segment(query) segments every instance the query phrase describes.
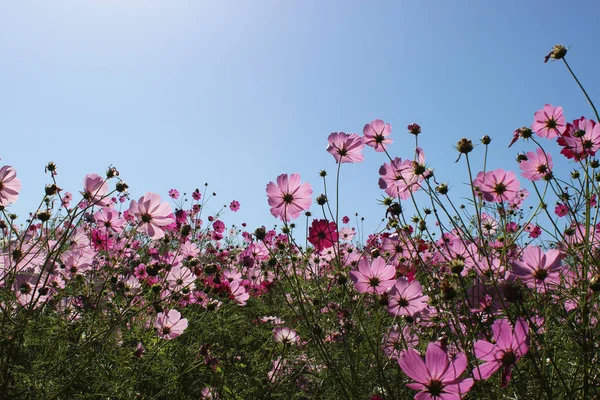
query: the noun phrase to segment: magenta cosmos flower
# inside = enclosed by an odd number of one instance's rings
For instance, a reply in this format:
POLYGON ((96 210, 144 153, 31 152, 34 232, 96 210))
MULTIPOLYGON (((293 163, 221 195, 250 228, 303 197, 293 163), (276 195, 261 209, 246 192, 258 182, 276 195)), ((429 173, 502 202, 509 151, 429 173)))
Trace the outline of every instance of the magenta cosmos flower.
POLYGON ((486 380, 495 372, 502 367, 504 367, 502 375, 502 386, 505 386, 510 380, 512 367, 529 350, 529 339, 527 322, 523 318, 518 318, 515 323, 514 332, 508 319, 496 320, 492 326, 493 337, 495 344, 482 340, 476 341, 474 345, 475 356, 484 363, 474 368, 473 373, 474 378, 478 380, 486 380))
POLYGON ((3 166, 0 170, 0 206, 6 206, 10 203, 14 203, 18 199, 19 193, 21 189, 21 182, 16 176, 16 172, 13 167, 9 166, 3 166))
POLYGON ((338 236, 337 227, 335 222, 330 222, 325 219, 320 219, 318 220, 313 220, 311 227, 309 228, 309 232, 308 241, 314 246, 316 250, 321 251, 328 248, 332 247, 338 240, 338 236))
POLYGON ((553 139, 565 132, 566 126, 566 122, 563 113, 562 107, 555 107, 547 103, 542 109, 537 111, 534 115, 534 121, 531 128, 537 135, 543 138, 553 139))
POLYGON ((565 131, 562 136, 557 139, 558 144, 564 147, 561 153, 568 158, 576 161, 580 161, 588 156, 594 156, 600 148, 600 125, 591 120, 587 120, 582 117, 571 124, 567 124, 565 131))
POLYGON ((560 273, 562 269, 561 262, 565 255, 558 250, 552 248, 543 254, 541 247, 529 246, 523 251, 521 260, 516 260, 512 262, 513 271, 512 272, 513 276, 520 278, 528 287, 537 288, 541 291, 545 291, 548 286, 556 285, 560 283, 560 273))
POLYGON ((460 400, 471 388, 474 382, 472 378, 459 379, 459 376, 463 373, 467 366, 467 359, 464 354, 459 353, 450 360, 446 350, 438 343, 432 343, 428 345, 424 361, 416 350, 411 348, 404 352, 398 361, 400 367, 405 374, 417 383, 406 384, 409 388, 420 391, 413 397, 417 400, 460 400))
POLYGON ((364 145, 363 138, 356 134, 349 134, 342 132, 332 132, 328 138, 328 145, 326 150, 333 155, 337 163, 350 163, 361 162, 364 160, 363 151, 364 145))
POLYGON ((506 171, 502 169, 497 169, 486 173, 480 172, 473 182, 473 185, 478 188, 485 201, 498 202, 508 201, 514 198, 518 191, 520 184, 516 177, 515 173, 511 171, 506 171))
POLYGON ((520 161, 519 162, 519 167, 522 171, 521 175, 526 178, 533 181, 537 181, 541 179, 546 179, 552 176, 552 167, 553 169, 552 159, 549 154, 545 153, 541 148, 537 148, 535 152, 531 151, 525 154, 525 159, 520 161))
POLYGON ((271 207, 271 214, 285 222, 288 222, 296 218, 304 211, 309 209, 312 201, 311 197, 313 192, 310 184, 306 183, 300 184, 300 174, 292 174, 288 177, 287 173, 277 176, 277 184, 270 182, 266 188, 268 199, 268 203, 271 207))
POLYGON ((147 234, 152 239, 159 239, 165 236, 163 228, 174 223, 175 219, 172 214, 171 206, 167 203, 162 203, 160 195, 153 193, 147 193, 137 201, 132 200, 130 204, 129 213, 135 217, 140 224, 139 231, 147 234))
POLYGON ((374 150, 378 152, 382 152, 386 149, 389 144, 393 143, 393 140, 388 137, 391 133, 391 125, 379 119, 376 119, 370 123, 365 125, 363 129, 364 143, 369 146, 374 148, 374 150))
POLYGON ((359 262, 357 271, 351 271, 350 276, 355 285, 356 289, 359 293, 363 293, 382 294, 394 285, 396 272, 393 265, 388 265, 384 259, 379 257, 369 262, 369 259, 363 257, 359 262))
POLYGON ((414 280, 409 283, 405 277, 399 277, 396 281, 394 285, 389 292, 388 303, 388 313, 394 316, 411 316, 427 307, 429 299, 427 296, 422 293, 422 287, 418 281, 414 280))
POLYGON ((154 326, 157 330, 158 336, 166 340, 170 340, 175 338, 181 335, 188 325, 187 319, 181 317, 180 311, 175 310, 170 310, 167 312, 162 312, 157 314, 157 318, 155 322, 154 321, 154 326))

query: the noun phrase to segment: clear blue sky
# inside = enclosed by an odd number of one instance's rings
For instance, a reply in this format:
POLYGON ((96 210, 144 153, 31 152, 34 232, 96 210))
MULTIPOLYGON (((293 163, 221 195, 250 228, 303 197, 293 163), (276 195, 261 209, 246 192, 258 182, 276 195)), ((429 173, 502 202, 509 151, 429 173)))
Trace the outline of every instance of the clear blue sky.
MULTIPOLYGON (((529 149, 520 143, 507 150, 513 129, 531 123, 534 112, 546 103, 564 106, 568 121, 592 112, 561 63, 543 65, 543 58, 557 42, 571 47, 568 58, 593 98, 600 96, 598 69, 600 4, 596 1, 367 1, 191 1, 79 0, 27 1, 0 2, 0 122, 2 163, 15 166, 24 188, 15 210, 23 217, 37 206, 47 180, 43 168, 50 159, 58 164, 60 186, 76 194, 86 173, 104 173, 109 163, 117 166, 135 198, 151 190, 166 198, 170 187, 189 192, 207 182, 218 197, 211 202, 212 211, 236 198, 243 205, 239 213, 228 213, 225 222, 247 222, 250 228, 273 223, 265 197, 265 185, 279 174, 297 172, 312 184, 316 195, 322 191, 318 171, 325 168, 333 178, 336 163, 325 150, 327 136, 335 130, 361 134, 363 125, 378 117, 392 124, 394 143, 390 149, 393 156, 412 157, 414 142, 404 127, 415 121, 424 128, 419 141, 438 177, 458 190, 467 179, 462 164, 456 165, 453 145, 464 136, 477 140, 486 133, 494 139, 489 168, 512 167, 516 151, 529 149)), ((379 166, 387 159, 367 148, 363 164, 342 166, 342 214, 361 213, 373 229, 384 212, 375 205, 383 192, 377 186, 379 166)))

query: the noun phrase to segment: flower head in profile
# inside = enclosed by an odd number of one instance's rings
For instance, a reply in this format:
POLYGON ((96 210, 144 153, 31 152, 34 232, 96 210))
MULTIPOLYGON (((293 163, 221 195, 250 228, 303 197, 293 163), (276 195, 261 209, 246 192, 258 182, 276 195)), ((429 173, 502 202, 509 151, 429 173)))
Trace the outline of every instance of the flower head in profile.
POLYGON ((534 121, 531 128, 537 135, 543 138, 553 139, 565 132, 566 126, 566 122, 563 113, 562 107, 555 107, 547 103, 542 109, 537 111, 534 115, 534 121))
POLYGON ((6 206, 10 203, 14 203, 18 199, 19 193, 21 189, 21 182, 16 176, 16 172, 13 167, 9 166, 3 166, 0 170, 0 206, 6 206))
POLYGON ((336 224, 325 219, 320 219, 318 220, 313 220, 311 227, 309 229, 308 241, 319 251, 332 247, 338 240, 338 233, 336 224))
POLYGON ((511 369, 522 356, 527 353, 529 346, 528 324, 523 318, 517 318, 513 329, 508 319, 496 320, 492 326, 494 344, 484 340, 480 340, 476 341, 474 346, 475 356, 485 362, 473 369, 473 375, 476 380, 486 380, 495 372, 503 366, 502 379, 502 386, 506 386, 511 377, 511 369))
POLYGON ((290 176, 284 174, 277 176, 277 184, 270 182, 266 188, 268 199, 268 203, 271 207, 270 211, 273 216, 285 222, 288 222, 298 217, 304 211, 309 209, 312 201, 311 197, 313 192, 309 183, 300 183, 300 174, 291 174, 290 176))
POLYGON ((441 344, 432 342, 428 345, 424 361, 416 350, 411 348, 404 352, 398 361, 400 367, 405 374, 416 382, 407 384, 410 389, 420 391, 415 397, 416 400, 460 400, 471 388, 474 382, 472 378, 459 379, 460 375, 464 372, 467 366, 467 357, 460 352, 451 359, 441 344))
POLYGON ((364 160, 363 151, 364 145, 363 138, 356 134, 349 134, 342 132, 332 132, 328 138, 328 145, 326 150, 333 155, 337 163, 350 163, 361 162, 364 160))
POLYGON ((381 294, 385 293, 388 289, 394 285, 396 271, 393 265, 388 265, 384 259, 379 257, 371 261, 364 257, 359 261, 358 270, 350 271, 350 276, 355 285, 356 288, 359 293, 364 293, 381 294))
POLYGON ((84 189, 81 193, 86 200, 92 204, 96 204, 102 206, 106 206, 110 204, 110 199, 106 198, 108 193, 108 185, 105 179, 100 176, 96 174, 92 173, 85 176, 84 179, 84 189))
POLYGON ((152 239, 159 239, 163 237, 165 228, 175 222, 171 207, 168 203, 162 203, 160 195, 153 193, 147 193, 137 201, 132 200, 130 204, 129 213, 135 217, 140 224, 138 230, 147 234, 152 239))
POLYGON ((166 312, 164 311, 157 314, 157 318, 154 323, 154 326, 157 330, 158 336, 166 340, 171 340, 181 335, 188 325, 187 319, 181 317, 181 315, 179 311, 173 309, 166 312))
POLYGON ((297 346, 300 342, 300 338, 296 331, 287 327, 278 327, 273 330, 273 334, 275 342, 287 345, 293 344, 297 346))
POLYGON ((382 152, 386 149, 389 144, 393 143, 393 140, 388 137, 391 133, 391 125, 379 119, 376 119, 370 123, 365 125, 363 129, 364 140, 364 144, 374 148, 374 150, 378 152, 382 152))

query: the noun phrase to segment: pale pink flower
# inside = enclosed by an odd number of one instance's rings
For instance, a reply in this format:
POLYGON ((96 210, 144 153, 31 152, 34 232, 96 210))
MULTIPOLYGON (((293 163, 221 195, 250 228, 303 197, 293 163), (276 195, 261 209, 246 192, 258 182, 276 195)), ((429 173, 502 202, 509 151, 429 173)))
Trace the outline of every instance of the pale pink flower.
POLYGON ((411 194, 415 192, 420 188, 419 184, 424 178, 423 174, 416 174, 421 170, 425 172, 424 164, 425 160, 424 151, 420 148, 415 149, 417 161, 409 160, 403 160, 399 158, 395 158, 389 163, 384 163, 379 170, 380 177, 379 182, 379 187, 384 190, 390 197, 399 198, 403 200, 410 198, 411 194))
POLYGON ((277 176, 277 184, 270 182, 266 188, 268 199, 268 203, 271 207, 271 214, 285 222, 295 219, 304 211, 309 209, 312 201, 311 197, 313 192, 309 183, 300 183, 300 174, 292 174, 288 177, 287 173, 277 176))
POLYGON ((0 206, 6 206, 10 203, 13 203, 17 201, 21 187, 21 182, 16 176, 16 172, 13 167, 9 166, 3 166, 0 170, 0 206))
POLYGON ((287 327, 278 327, 273 330, 274 339, 276 343, 287 344, 291 344, 298 345, 300 342, 300 338, 296 331, 287 327))
POLYGON ((172 267, 168 274, 166 278, 168 283, 169 289, 175 292, 179 292, 183 290, 187 291, 191 290, 194 283, 195 283, 196 277, 192 271, 189 268, 178 265, 172 267))
POLYGON ((566 126, 566 122, 563 113, 562 107, 555 107, 547 103, 542 109, 537 111, 534 115, 534 121, 531 129, 539 136, 543 138, 553 139, 565 132, 566 126))
POLYGON ((565 255, 560 251, 555 249, 551 249, 544 253, 540 247, 528 246, 523 252, 520 260, 516 260, 512 262, 513 271, 512 272, 514 277, 519 277, 528 286, 532 288, 536 288, 541 291, 545 291, 547 287, 560 284, 560 278, 563 267, 561 263, 565 255))
POLYGON ((174 223, 175 219, 172 214, 171 206, 167 203, 162 203, 160 195, 148 192, 137 201, 132 200, 130 205, 129 212, 137 219, 140 224, 138 230, 147 234, 152 239, 159 239, 164 237, 164 228, 174 223))
POLYGON ((157 330, 158 336, 166 340, 171 340, 181 335, 188 326, 188 322, 186 318, 181 318, 181 315, 179 311, 173 309, 166 312, 164 311, 157 314, 157 318, 153 325, 157 330))
POLYGON ((94 173, 84 176, 84 191, 81 193, 85 200, 86 200, 91 204, 96 204, 102 206, 106 206, 110 204, 110 199, 106 198, 109 190, 107 180, 98 175, 94 173))
POLYGON ((393 143, 393 140, 388 137, 391 133, 391 125, 379 119, 376 119, 370 123, 365 125, 363 129, 364 143, 369 146, 374 148, 374 150, 378 152, 382 152, 386 149, 389 144, 393 143))
POLYGON ((519 167, 522 171, 521 175, 526 178, 533 181, 537 181, 541 179, 547 179, 552 177, 552 169, 553 167, 551 155, 546 153, 538 147, 535 152, 531 151, 526 153, 523 160, 519 158, 519 167))
POLYGON ((349 134, 342 132, 332 132, 328 138, 328 145, 326 150, 333 155, 337 163, 350 163, 361 162, 365 159, 362 152, 364 147, 363 138, 356 134, 349 134))

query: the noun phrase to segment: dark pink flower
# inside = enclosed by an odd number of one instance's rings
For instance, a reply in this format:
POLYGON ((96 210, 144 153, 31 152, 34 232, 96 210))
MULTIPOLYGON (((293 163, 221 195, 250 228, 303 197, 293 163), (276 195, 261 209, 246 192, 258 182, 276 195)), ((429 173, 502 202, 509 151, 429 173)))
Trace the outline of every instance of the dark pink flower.
POLYGON ((556 205, 555 210, 555 214, 560 217, 562 217, 568 214, 569 208, 567 205, 560 203, 556 205))
POLYGON ((236 212, 240 209, 240 203, 238 201, 234 200, 230 203, 230 205, 229 207, 231 211, 236 212))
POLYGON ((168 196, 175 200, 179 198, 180 194, 178 190, 174 189, 170 189, 168 194, 170 195, 168 196))
POLYGON ((526 354, 529 348, 529 339, 527 322, 523 318, 518 318, 515 323, 514 331, 508 319, 496 320, 492 326, 493 339, 495 344, 482 340, 476 341, 474 346, 475 356, 484 363, 474 368, 472 373, 475 379, 480 380, 486 380, 495 372, 502 367, 504 367, 502 375, 502 386, 505 386, 510 381, 511 373, 511 369, 522 356, 526 354))
POLYGON ((472 378, 459 379, 460 375, 464 372, 467 366, 467 359, 465 355, 461 353, 456 354, 451 360, 446 351, 439 343, 432 343, 428 345, 424 361, 416 350, 411 348, 405 351, 401 356, 398 361, 400 367, 405 374, 417 383, 406 384, 408 387, 419 392, 415 397, 416 400, 460 400, 471 388, 474 382, 472 378))
POLYGON ((364 140, 364 144, 374 148, 375 151, 379 152, 383 152, 389 144, 390 144, 394 141, 388 137, 391 133, 391 125, 388 123, 384 123, 381 119, 376 119, 370 123, 365 125, 363 129, 364 140))
POLYGON ((308 240, 318 252, 331 247, 338 241, 338 233, 336 224, 325 219, 320 219, 318 220, 313 220, 311 227, 310 226, 308 240))
POLYGON ((342 219, 342 223, 344 224, 348 224, 350 222, 350 218, 348 216, 344 216, 342 219))
POLYGON ((534 115, 534 121, 531 128, 537 135, 543 138, 553 139, 565 132, 566 126, 566 122, 563 113, 562 107, 555 107, 547 103, 542 109, 537 111, 534 115))
POLYGON ((199 190, 200 189, 195 189, 193 193, 192 194, 192 198, 197 201, 199 201, 201 198, 201 194, 199 190))
POLYGON ((558 144, 564 147, 561 153, 570 159, 574 159, 575 161, 579 161, 589 156, 594 156, 600 148, 600 125, 592 120, 586 120, 583 116, 579 120, 575 120, 572 124, 567 124, 565 131, 557 140, 558 144))
POLYGON ((164 228, 176 222, 170 206, 170 204, 161 202, 160 195, 153 193, 146 193, 146 195, 141 197, 138 201, 132 200, 130 204, 129 213, 135 217, 140 224, 139 230, 147 234, 152 239, 159 239, 164 237, 164 228))
POLYGON ((170 340, 175 338, 181 335, 188 325, 187 319, 181 317, 180 311, 174 310, 164 311, 157 314, 157 318, 153 325, 157 330, 158 336, 163 339, 170 340))
POLYGON ((17 201, 21 187, 21 182, 16 176, 16 172, 13 167, 9 166, 3 166, 0 170, 0 206, 6 206, 10 203, 13 203, 17 201))
POLYGON ((333 155, 337 163, 350 163, 361 162, 365 159, 362 152, 364 147, 363 138, 356 134, 349 134, 342 132, 334 132, 329 135, 328 140, 327 152, 333 155))
POLYGON ((266 188, 268 199, 268 203, 271 207, 271 214, 285 222, 288 222, 298 217, 304 211, 309 209, 312 201, 312 189, 309 183, 300 183, 300 174, 292 174, 288 177, 287 173, 277 176, 277 184, 270 182, 266 188))
POLYGON ((379 257, 371 261, 364 257, 359 261, 358 270, 350 271, 350 276, 358 292, 363 293, 382 294, 386 292, 389 288, 393 286, 395 282, 395 275, 396 271, 394 265, 388 265, 384 259, 379 257))

